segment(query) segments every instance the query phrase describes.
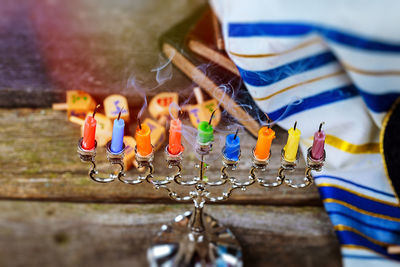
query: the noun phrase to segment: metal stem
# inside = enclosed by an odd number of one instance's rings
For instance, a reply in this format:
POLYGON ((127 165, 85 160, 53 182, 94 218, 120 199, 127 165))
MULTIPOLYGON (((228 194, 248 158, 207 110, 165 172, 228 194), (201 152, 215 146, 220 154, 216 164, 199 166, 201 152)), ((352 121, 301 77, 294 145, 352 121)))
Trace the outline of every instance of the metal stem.
POLYGON ((204 203, 203 201, 201 205, 197 205, 195 200, 195 207, 191 217, 190 224, 189 223, 191 231, 197 233, 201 233, 205 231, 205 229, 203 219, 203 209, 204 203))
POLYGON ((189 226, 192 232, 197 233, 195 234, 201 233, 205 231, 205 229, 203 221, 203 209, 205 202, 204 194, 205 188, 203 179, 204 173, 203 174, 204 170, 203 171, 204 165, 204 155, 201 155, 200 166, 199 174, 200 178, 200 181, 195 185, 196 193, 193 197, 194 206, 195 208, 192 214, 189 226))
POLYGON ((200 177, 200 181, 203 181, 203 177, 204 173, 203 175, 204 161, 204 155, 201 155, 200 168, 200 175, 199 173, 200 177))

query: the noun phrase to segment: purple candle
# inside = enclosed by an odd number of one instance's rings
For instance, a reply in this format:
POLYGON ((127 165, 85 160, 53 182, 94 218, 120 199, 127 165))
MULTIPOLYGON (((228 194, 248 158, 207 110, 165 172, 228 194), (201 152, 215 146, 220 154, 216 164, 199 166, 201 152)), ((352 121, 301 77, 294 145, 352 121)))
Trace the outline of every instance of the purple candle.
POLYGON ((324 145, 326 136, 325 132, 321 130, 322 126, 325 123, 321 123, 319 129, 314 135, 314 139, 311 151, 311 157, 315 160, 321 160, 324 154, 324 145))

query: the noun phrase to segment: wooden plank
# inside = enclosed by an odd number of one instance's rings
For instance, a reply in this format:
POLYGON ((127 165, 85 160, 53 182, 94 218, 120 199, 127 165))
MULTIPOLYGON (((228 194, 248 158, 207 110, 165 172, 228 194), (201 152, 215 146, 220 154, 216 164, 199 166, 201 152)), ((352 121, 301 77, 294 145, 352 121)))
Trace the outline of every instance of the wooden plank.
MULTIPOLYGON (((7 199, 29 199, 75 201, 118 202, 152 202, 173 203, 164 191, 156 191, 148 184, 129 186, 116 181, 110 184, 98 184, 90 180, 87 174, 89 166, 79 160, 76 150, 77 142, 80 136, 80 127, 67 121, 66 113, 47 109, 22 109, 6 110, 2 109, 0 113, 0 163, 2 170, 0 181, 0 198, 7 199)), ((246 192, 236 191, 228 203, 244 203, 290 205, 321 205, 317 189, 313 186, 306 189, 296 190, 284 186, 274 189, 264 189, 255 185, 246 192)), ((247 178, 250 165, 250 152, 256 141, 248 133, 241 134, 242 142, 242 163, 239 168, 237 177, 247 178)), ((277 137, 272 147, 273 156, 270 163, 271 169, 270 178, 276 173, 280 159, 280 152, 287 135, 281 130, 277 128, 277 137)), ((187 147, 185 151, 184 175, 195 174, 194 164, 198 161, 191 148, 187 147)), ((158 151, 155 156, 156 175, 166 175, 167 170, 164 156, 162 151, 158 151)), ((221 165, 218 158, 215 164, 211 164, 208 173, 208 178, 220 177, 219 169, 221 165)), ((106 168, 107 166, 104 147, 98 150, 99 168, 106 168)), ((305 169, 300 168, 293 174, 301 178, 305 169)), ((130 125, 129 130, 133 133, 135 125, 130 125)), ((187 120, 184 124, 191 125, 187 120)))
MULTIPOLYGON (((88 204, 0 201, 1 214, 0 221, 0 265, 8 267, 25 266, 35 267, 60 266, 68 267, 73 266, 99 267, 106 266, 146 266, 146 249, 162 224, 169 222, 177 215, 191 207, 187 205, 88 204)), ((334 267, 341 265, 339 246, 328 217, 322 207, 288 207, 215 205, 205 208, 207 212, 224 224, 229 226, 243 246, 244 266, 323 266, 334 267)))

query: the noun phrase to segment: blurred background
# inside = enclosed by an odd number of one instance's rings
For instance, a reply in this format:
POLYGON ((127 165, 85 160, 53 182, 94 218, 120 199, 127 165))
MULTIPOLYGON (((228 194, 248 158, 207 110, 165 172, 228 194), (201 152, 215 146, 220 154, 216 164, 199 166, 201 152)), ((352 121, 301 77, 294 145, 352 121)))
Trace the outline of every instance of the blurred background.
POLYGON ((86 91, 99 100, 112 93, 119 93, 128 97, 130 104, 139 106, 144 99, 135 97, 136 93, 128 83, 134 81, 136 87, 147 89, 150 97, 157 92, 173 89, 177 90, 189 87, 192 83, 179 72, 169 67, 157 73, 157 68, 164 65, 166 61, 159 49, 159 37, 175 24, 190 14, 198 7, 206 2, 201 0, 153 1, 128 0, 106 1, 79 0, 65 1, 52 0, 46 1, 26 0, 22 1, 2 0, 0 11, 0 107, 49 107, 51 103, 65 101, 65 91, 75 89, 86 91))

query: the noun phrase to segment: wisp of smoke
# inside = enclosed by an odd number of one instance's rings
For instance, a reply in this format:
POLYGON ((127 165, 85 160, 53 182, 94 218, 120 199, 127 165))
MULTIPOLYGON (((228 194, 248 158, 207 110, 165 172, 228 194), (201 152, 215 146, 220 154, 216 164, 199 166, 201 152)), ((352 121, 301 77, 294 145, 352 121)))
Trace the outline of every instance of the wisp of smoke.
POLYGON ((161 54, 159 57, 159 64, 161 64, 161 65, 157 67, 152 69, 151 72, 156 72, 156 80, 159 86, 163 84, 167 81, 172 79, 172 68, 171 63, 170 65, 172 59, 169 59, 165 61, 165 56, 164 58, 161 54))

